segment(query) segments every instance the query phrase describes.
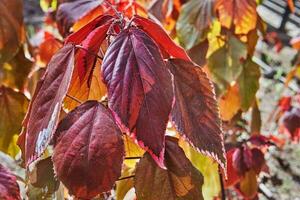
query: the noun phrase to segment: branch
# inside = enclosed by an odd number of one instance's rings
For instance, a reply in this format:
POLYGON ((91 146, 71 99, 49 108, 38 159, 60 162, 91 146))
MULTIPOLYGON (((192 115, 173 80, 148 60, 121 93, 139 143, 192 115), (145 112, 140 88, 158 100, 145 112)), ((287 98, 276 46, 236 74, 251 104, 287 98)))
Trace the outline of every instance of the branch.
POLYGON ((220 167, 219 168, 219 175, 221 190, 221 198, 222 200, 226 200, 226 195, 225 191, 223 178, 220 167))
POLYGON ((141 157, 126 157, 124 158, 129 160, 132 159, 141 159, 141 157))

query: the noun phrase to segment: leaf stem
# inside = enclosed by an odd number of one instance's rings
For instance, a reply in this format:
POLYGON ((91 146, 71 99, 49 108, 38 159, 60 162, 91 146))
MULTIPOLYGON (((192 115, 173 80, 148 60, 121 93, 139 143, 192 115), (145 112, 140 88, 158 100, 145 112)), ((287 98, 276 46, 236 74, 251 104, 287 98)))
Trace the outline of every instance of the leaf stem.
POLYGON ((80 100, 70 95, 66 94, 66 98, 67 97, 75 101, 80 104, 84 103, 80 100))
POLYGON ((128 160, 133 159, 141 159, 141 157, 126 157, 124 158, 128 160))
POLYGON ((97 54, 93 52, 88 49, 87 49, 80 45, 75 45, 76 48, 81 49, 87 52, 92 55, 93 55, 101 60, 103 60, 103 57, 102 57, 97 54))
POLYGON ((223 177, 221 171, 220 167, 219 170, 219 175, 221 190, 221 198, 222 200, 226 200, 226 195, 224 185, 223 177))
POLYGON ((132 176, 128 176, 120 178, 116 181, 119 181, 129 179, 134 177, 136 175, 130 175, 132 176))

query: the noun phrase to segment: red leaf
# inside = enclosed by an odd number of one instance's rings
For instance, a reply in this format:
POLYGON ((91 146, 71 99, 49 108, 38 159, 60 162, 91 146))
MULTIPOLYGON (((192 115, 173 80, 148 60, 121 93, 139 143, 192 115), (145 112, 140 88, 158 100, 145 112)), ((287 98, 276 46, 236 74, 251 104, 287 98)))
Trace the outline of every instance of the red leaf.
MULTIPOLYGON (((101 15, 86 25, 76 32, 70 35, 65 39, 65 43, 70 43, 81 44, 83 40, 85 40, 90 33, 96 28, 99 27, 107 25, 105 24, 110 24, 113 18, 112 16, 108 15, 101 15)), ((103 27, 103 32, 100 33, 103 34, 107 32, 105 30, 103 27)))
POLYGON ((226 161, 223 140, 223 134, 221 130, 221 122, 219 117, 218 110, 213 87, 204 71, 199 67, 190 62, 179 59, 169 59, 167 65, 174 76, 175 94, 175 104, 172 113, 172 120, 180 134, 186 137, 191 144, 199 151, 212 157, 219 162, 219 163, 225 170, 225 165, 226 161))
POLYGON ((56 128, 58 122, 61 105, 64 98, 67 92, 72 74, 74 62, 74 45, 68 44, 56 53, 49 63, 46 72, 38 84, 28 110, 25 118, 23 122, 24 130, 18 142, 20 146, 25 138, 26 141, 25 153, 25 164, 27 166, 38 157, 41 156, 49 143, 56 128))
POLYGON ((271 142, 270 143, 271 139, 262 135, 254 135, 252 136, 247 140, 252 144, 258 147, 261 147, 270 145, 274 144, 271 142))
POLYGON ((245 158, 244 152, 244 148, 242 147, 238 148, 236 148, 233 154, 232 160, 232 164, 233 168, 237 171, 238 175, 241 176, 245 174, 248 171, 250 166, 246 165, 250 163, 245 163, 245 160, 247 160, 247 158, 245 158))
POLYGON ((227 169, 226 167, 227 173, 227 180, 225 180, 224 184, 226 188, 228 188, 234 185, 239 182, 240 178, 236 170, 233 166, 233 153, 235 152, 236 148, 230 150, 226 153, 227 163, 227 169))
POLYGON ((64 36, 68 34, 70 29, 75 22, 81 18, 94 9, 95 9, 100 6, 103 2, 103 0, 96 0, 98 1, 92 0, 81 0, 77 1, 67 2, 60 5, 57 11, 56 18, 56 19, 60 33, 64 36))
POLYGON ((160 199, 165 200, 180 200, 178 199, 187 200, 203 200, 202 191, 202 186, 204 182, 203 177, 199 172, 192 164, 186 156, 182 149, 178 145, 178 139, 167 136, 166 139, 166 151, 165 158, 167 170, 159 168, 153 161, 148 153, 146 153, 137 165, 136 170, 134 184, 136 192, 137 199, 148 200, 156 200, 160 199))
POLYGON ((136 138, 140 146, 148 150, 156 161, 158 165, 163 166, 164 144, 165 132, 172 105, 173 94, 172 90, 171 75, 165 65, 158 48, 154 41, 146 34, 143 31, 136 28, 131 28, 121 32, 111 44, 107 51, 103 61, 102 72, 104 81, 108 88, 108 104, 113 113, 116 120, 124 132, 136 138))
POLYGON ((166 52, 171 56, 176 58, 180 58, 187 61, 191 61, 191 60, 183 48, 179 46, 175 43, 172 40, 161 26, 157 24, 151 20, 138 16, 134 16, 133 20, 137 25, 142 27, 150 36, 150 37, 154 39, 156 43, 160 46, 162 52, 166 52))
POLYGON ((106 34, 110 26, 111 26, 112 20, 109 20, 108 22, 103 25, 96 28, 86 37, 81 44, 81 46, 85 49, 79 49, 79 50, 76 61, 75 67, 79 68, 78 69, 78 74, 81 82, 83 80, 89 68, 93 67, 93 66, 95 62, 95 55, 97 55, 99 51, 101 45, 103 41, 106 37, 106 34))
POLYGON ((55 146, 53 158, 54 167, 58 177, 64 184, 68 188, 69 192, 79 198, 90 199, 103 192, 111 190, 115 182, 121 174, 121 168, 123 160, 124 152, 123 142, 121 133, 116 124, 109 110, 96 101, 88 101, 69 113, 60 123, 55 134, 54 141, 55 146))
POLYGON ((282 111, 286 111, 290 110, 291 106, 291 104, 292 98, 289 96, 284 97, 280 98, 279 103, 278 101, 278 105, 282 111))
POLYGON ((19 187, 15 175, 14 175, 3 166, 0 163, 0 199, 3 200, 21 200, 20 195, 19 187))

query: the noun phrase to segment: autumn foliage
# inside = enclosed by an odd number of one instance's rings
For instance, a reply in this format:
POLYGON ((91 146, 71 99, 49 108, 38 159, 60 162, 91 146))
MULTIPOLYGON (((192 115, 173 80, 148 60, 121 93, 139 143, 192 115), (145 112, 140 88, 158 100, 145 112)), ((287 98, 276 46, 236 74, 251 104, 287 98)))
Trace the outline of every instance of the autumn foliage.
MULTIPOLYGON (((48 10, 45 23, 57 32, 42 31, 43 39, 33 48, 25 38, 22 12, 7 12, 22 7, 22 0, 2 0, 0 6, 0 105, 5 108, 0 108, 0 150, 14 157, 21 150, 20 165, 25 169, 27 178, 23 180, 26 185, 27 197, 34 199, 52 198, 62 190, 78 199, 104 198, 114 194, 116 199, 156 200, 161 199, 201 199, 226 198, 224 190, 232 190, 245 199, 257 199, 259 174, 268 168, 264 157, 270 145, 280 145, 279 138, 260 136, 260 116, 256 94, 259 88, 260 68, 252 59, 259 36, 265 36, 265 25, 256 10, 258 3, 254 0, 152 0, 76 0, 40 1, 48 10), (250 130, 245 130, 247 137, 241 141, 231 136, 240 134, 236 124, 238 117, 250 110, 252 115, 250 130), (128 196, 133 187, 135 192, 128 196), (25 57, 30 53, 31 59, 25 57)), ((300 141, 300 110, 291 106, 291 97, 282 99, 279 103, 280 109, 281 129, 295 141, 300 141)), ((15 175, 0 165, 0 199, 21 199, 15 175)))

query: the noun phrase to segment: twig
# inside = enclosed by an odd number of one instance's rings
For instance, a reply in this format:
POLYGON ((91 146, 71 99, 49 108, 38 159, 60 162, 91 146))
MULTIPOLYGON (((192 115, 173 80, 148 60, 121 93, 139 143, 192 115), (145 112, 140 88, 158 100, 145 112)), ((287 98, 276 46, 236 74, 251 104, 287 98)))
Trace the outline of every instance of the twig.
POLYGON ((129 179, 134 177, 136 175, 130 175, 132 176, 128 176, 120 178, 116 181, 119 181, 129 179))
POLYGON ((103 57, 102 57, 97 54, 93 52, 88 49, 87 49, 80 45, 75 45, 75 47, 83 50, 87 52, 92 55, 93 55, 101 60, 103 60, 103 57))
POLYGON ((219 168, 219 175, 221 190, 221 198, 222 200, 226 200, 226 195, 224 185, 223 178, 220 167, 219 168))
POLYGON ((141 157, 126 157, 124 158, 128 160, 133 159, 141 159, 141 157))
POLYGON ((80 100, 74 97, 67 94, 66 93, 66 97, 67 97, 75 101, 80 104, 84 103, 80 100))

